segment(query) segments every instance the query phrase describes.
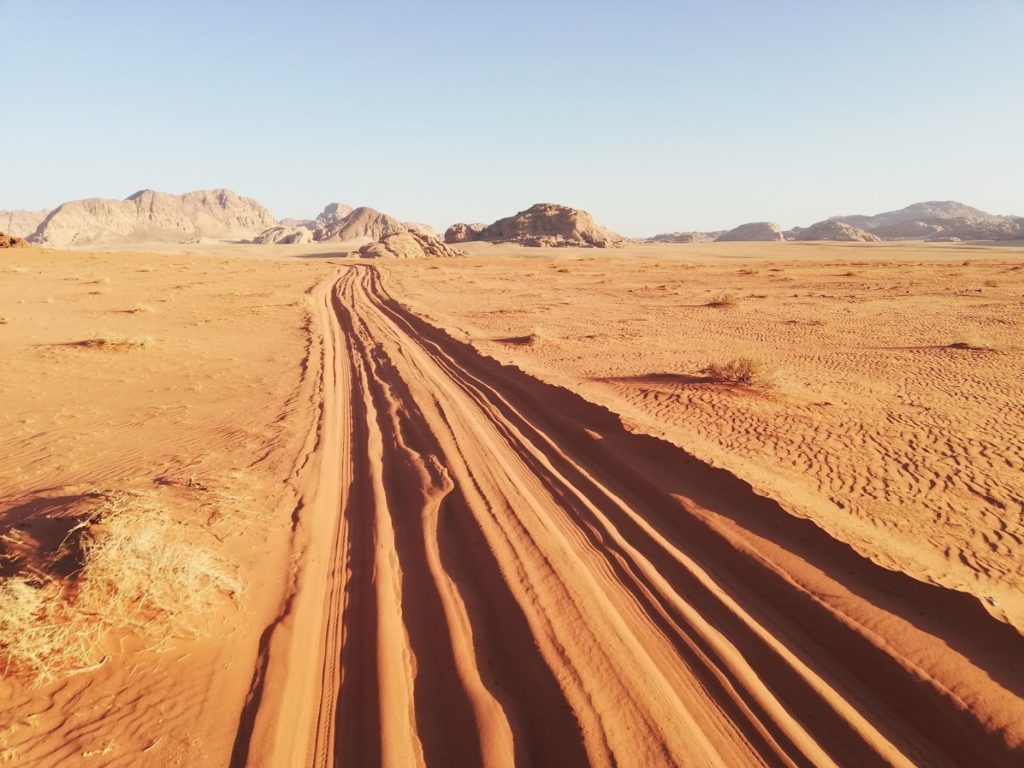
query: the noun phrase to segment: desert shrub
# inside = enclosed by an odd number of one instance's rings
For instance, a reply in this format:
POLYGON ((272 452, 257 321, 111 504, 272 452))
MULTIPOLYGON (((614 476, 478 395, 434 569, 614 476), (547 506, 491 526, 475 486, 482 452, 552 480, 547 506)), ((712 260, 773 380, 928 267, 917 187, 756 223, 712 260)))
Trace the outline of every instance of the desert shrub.
POLYGON ((735 295, 730 293, 722 293, 714 296, 706 303, 706 306, 716 308, 728 308, 736 305, 737 299, 735 295))
POLYGON ((129 338, 105 333, 101 333, 87 339, 71 343, 72 346, 90 349, 110 349, 125 350, 146 348, 153 344, 152 337, 129 338))
POLYGON ((707 365, 702 371, 709 381, 720 383, 732 383, 750 385, 765 385, 767 381, 766 368, 760 361, 747 357, 738 357, 724 362, 714 362, 707 365))

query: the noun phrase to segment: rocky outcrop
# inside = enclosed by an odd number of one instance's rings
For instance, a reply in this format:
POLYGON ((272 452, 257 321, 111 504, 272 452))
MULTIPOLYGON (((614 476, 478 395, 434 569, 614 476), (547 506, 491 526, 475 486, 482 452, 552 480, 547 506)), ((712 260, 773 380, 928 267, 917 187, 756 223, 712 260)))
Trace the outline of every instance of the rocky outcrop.
POLYGON ((832 217, 837 221, 852 225, 884 239, 925 239, 950 241, 953 237, 962 240, 995 240, 1024 238, 1024 227, 1016 217, 994 215, 955 201, 929 201, 914 204, 902 209, 885 212, 871 216, 860 215, 832 217))
POLYGON ((29 244, 22 238, 14 236, 4 232, 0 231, 0 249, 15 248, 24 248, 29 247, 29 244))
POLYGON ((650 242, 665 243, 701 243, 713 241, 722 232, 702 232, 692 231, 690 232, 680 232, 664 233, 653 236, 649 240, 650 242))
POLYGON ((465 255, 463 251, 452 247, 437 238, 414 231, 401 231, 384 236, 377 242, 364 245, 359 249, 358 254, 361 258, 398 258, 402 259, 423 258, 448 258, 465 255))
POLYGON ((229 190, 218 189, 190 192, 179 196, 145 189, 123 200, 90 199, 67 202, 50 212, 29 239, 33 242, 53 246, 147 242, 187 242, 207 238, 221 240, 240 240, 250 238, 257 232, 276 224, 269 211, 253 199, 240 196, 229 190))
POLYGON ((28 210, 0 210, 0 230, 11 236, 22 238, 32 235, 50 212, 49 210, 32 211, 28 210))
POLYGON ((400 232, 415 231, 434 238, 435 234, 430 226, 413 223, 406 223, 372 208, 366 207, 353 208, 343 203, 330 203, 314 220, 291 226, 280 225, 267 228, 252 239, 255 244, 287 244, 312 242, 342 241, 363 239, 378 240, 388 235, 400 232))
POLYGON ((408 231, 415 232, 430 237, 437 238, 438 236, 436 230, 430 225, 417 222, 403 222, 408 231))
POLYGON ((327 204, 322 212, 311 223, 314 229, 331 227, 341 222, 353 212, 354 208, 346 203, 335 202, 327 204))
POLYGON ((835 241, 858 242, 880 242, 881 238, 855 226, 833 219, 816 223, 809 227, 797 230, 792 239, 803 241, 835 241))
POLYGON ((262 231, 253 238, 253 242, 259 244, 300 244, 314 241, 314 233, 308 226, 300 225, 298 226, 277 226, 262 231))
POLYGON ((406 226, 395 218, 369 207, 359 207, 339 219, 335 223, 325 226, 318 226, 313 238, 318 241, 349 240, 361 238, 367 238, 376 240, 393 233, 406 231, 406 226))
POLYGON ((752 241, 780 241, 784 239, 782 232, 778 224, 771 222, 751 222, 739 226, 715 237, 715 242, 752 241))
POLYGON ((479 234, 487 228, 487 225, 480 223, 468 224, 462 223, 458 223, 449 227, 444 234, 444 239, 446 243, 455 244, 477 240, 481 239, 479 234))
POLYGON ((455 224, 446 233, 445 242, 453 243, 480 240, 491 242, 505 242, 531 246, 564 247, 603 247, 616 246, 625 242, 625 238, 595 223, 591 215, 587 212, 555 204, 541 203, 478 230, 477 225, 455 224))

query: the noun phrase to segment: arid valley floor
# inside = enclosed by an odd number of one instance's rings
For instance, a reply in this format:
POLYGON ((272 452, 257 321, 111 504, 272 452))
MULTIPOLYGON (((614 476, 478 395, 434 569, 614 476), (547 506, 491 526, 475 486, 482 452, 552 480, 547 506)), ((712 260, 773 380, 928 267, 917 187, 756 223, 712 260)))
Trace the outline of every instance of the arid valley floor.
POLYGON ((47 631, 9 619, 4 640, 22 655, 0 657, 0 766, 364 765, 1021 766, 1024 752, 1024 246, 953 243, 714 243, 593 249, 517 247, 470 242, 465 258, 363 261, 335 243, 272 246, 167 246, 152 252, 24 249, 0 253, 0 576, 29 572, 54 583, 47 631), (720 374, 738 359, 751 369, 748 383, 720 374), (122 547, 98 557, 96 529, 122 547))

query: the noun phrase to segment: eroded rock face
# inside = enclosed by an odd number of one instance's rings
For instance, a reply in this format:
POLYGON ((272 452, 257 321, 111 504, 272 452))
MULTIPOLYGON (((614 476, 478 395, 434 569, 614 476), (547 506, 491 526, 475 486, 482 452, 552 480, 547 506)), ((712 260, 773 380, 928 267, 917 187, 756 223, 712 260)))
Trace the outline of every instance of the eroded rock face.
POLYGON ((28 210, 2 210, 0 214, 0 231, 6 232, 10 236, 21 238, 26 238, 34 233, 40 224, 49 214, 49 210, 32 211, 28 210))
POLYGON ((881 238, 852 225, 836 220, 826 220, 812 225, 808 228, 800 229, 795 235, 793 239, 803 241, 815 241, 880 242, 881 238))
POLYGON ((22 238, 14 236, 4 232, 0 232, 0 249, 15 248, 24 248, 29 247, 29 244, 22 238))
POLYGON ((399 258, 403 259, 418 258, 448 258, 465 255, 463 251, 452 247, 437 238, 414 231, 401 231, 384 236, 378 242, 365 245, 359 249, 358 255, 362 258, 399 258))
POLYGON ((198 191, 176 195, 147 190, 140 191, 121 201, 96 198, 67 202, 50 212, 30 238, 32 242, 57 247, 71 245, 146 242, 187 242, 207 238, 223 240, 239 240, 251 238, 255 233, 274 225, 275 221, 267 209, 254 200, 224 189, 198 191))
POLYGON ((625 238, 595 223, 590 213, 556 204, 542 203, 533 206, 512 216, 499 220, 488 226, 478 229, 479 225, 455 224, 446 233, 446 242, 453 243, 480 240, 492 242, 508 242, 531 246, 566 247, 603 247, 616 246, 625 242, 625 238))
POLYGON ((715 242, 748 241, 780 241, 784 239, 782 232, 778 224, 771 222, 751 222, 739 226, 721 234, 715 238, 715 242))

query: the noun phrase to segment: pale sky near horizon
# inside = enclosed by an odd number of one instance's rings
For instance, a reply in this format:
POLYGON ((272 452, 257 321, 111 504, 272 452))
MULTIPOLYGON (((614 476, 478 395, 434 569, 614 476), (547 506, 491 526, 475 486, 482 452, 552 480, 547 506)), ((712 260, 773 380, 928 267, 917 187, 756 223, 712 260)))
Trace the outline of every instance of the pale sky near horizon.
POLYGON ((71 0, 0 0, 0 71, 5 109, 0 124, 0 209, 53 207, 69 198, 126 196, 143 187, 173 192, 224 186, 261 201, 276 216, 311 217, 330 201, 346 201, 442 228, 456 221, 489 222, 541 201, 589 209, 598 221, 630 237, 676 230, 713 230, 757 219, 802 226, 835 214, 876 213, 923 200, 955 199, 995 213, 1024 214, 1024 0, 841 2, 656 2, 405 0, 378 2, 75 2, 71 0))

